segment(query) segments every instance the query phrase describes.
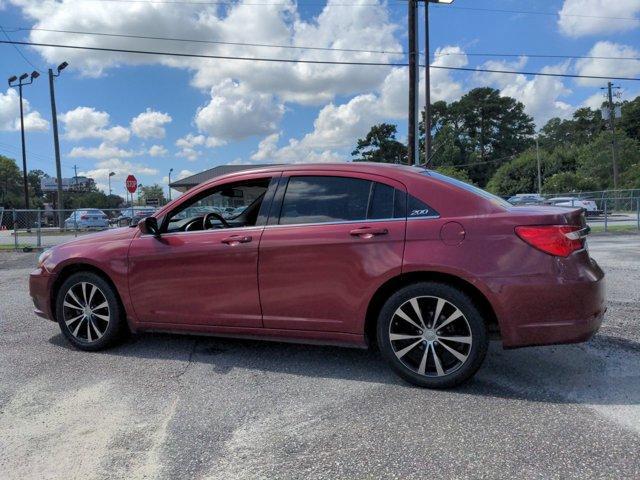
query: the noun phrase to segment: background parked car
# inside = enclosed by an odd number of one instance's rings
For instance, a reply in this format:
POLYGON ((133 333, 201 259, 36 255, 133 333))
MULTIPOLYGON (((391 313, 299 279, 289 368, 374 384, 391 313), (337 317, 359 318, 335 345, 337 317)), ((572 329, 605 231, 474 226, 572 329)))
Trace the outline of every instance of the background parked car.
POLYGON ((101 229, 108 228, 108 222, 107 215, 102 211, 98 209, 83 209, 73 211, 69 217, 65 221, 64 225, 65 229, 101 229))
POLYGON ((545 199, 541 195, 537 194, 518 194, 513 196, 508 199, 508 202, 515 206, 524 205, 539 205, 543 203, 545 199))
POLYGON ((154 207, 130 207, 121 211, 121 215, 115 219, 114 223, 115 223, 119 226, 128 226, 132 224, 137 224, 141 220, 145 218, 154 214, 156 210, 154 207))
POLYGON ((593 216, 598 215, 602 213, 595 201, 588 199, 582 199, 575 197, 557 197, 548 199, 545 203, 550 205, 563 207, 576 208, 583 208, 587 216, 593 216))

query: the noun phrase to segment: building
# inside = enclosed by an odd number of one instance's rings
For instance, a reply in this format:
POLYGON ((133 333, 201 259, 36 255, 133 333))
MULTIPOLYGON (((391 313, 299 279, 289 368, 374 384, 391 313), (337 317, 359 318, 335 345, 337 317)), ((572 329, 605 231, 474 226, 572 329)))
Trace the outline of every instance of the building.
MULTIPOLYGON (((83 176, 78 176, 74 177, 61 179, 62 191, 79 191, 77 192, 90 191, 95 185, 94 179, 83 176)), ((44 193, 57 191, 57 177, 43 177, 41 180, 41 188, 44 193)))
POLYGON ((258 165, 253 164, 249 165, 221 165, 173 182, 169 184, 170 188, 179 191, 183 193, 192 188, 204 182, 223 175, 250 169, 268 166, 272 166, 274 164, 264 164, 258 165))

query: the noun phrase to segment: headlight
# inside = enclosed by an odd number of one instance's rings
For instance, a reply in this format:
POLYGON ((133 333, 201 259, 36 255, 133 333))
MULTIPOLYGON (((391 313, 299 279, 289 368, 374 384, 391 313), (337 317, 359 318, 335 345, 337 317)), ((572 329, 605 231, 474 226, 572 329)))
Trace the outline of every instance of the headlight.
POLYGON ((38 268, 43 268, 45 263, 47 259, 49 259, 52 253, 50 249, 42 252, 38 258, 38 260, 37 264, 38 268))

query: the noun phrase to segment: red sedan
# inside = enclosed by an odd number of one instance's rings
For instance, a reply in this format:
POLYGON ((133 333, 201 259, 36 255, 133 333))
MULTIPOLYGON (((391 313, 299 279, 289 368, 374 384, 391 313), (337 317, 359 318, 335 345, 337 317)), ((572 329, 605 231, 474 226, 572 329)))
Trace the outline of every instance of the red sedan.
POLYGON ((356 163, 352 164, 275 166, 222 176, 193 189, 135 227, 117 229, 83 237, 44 252, 30 278, 30 290, 38 315, 58 322, 70 343, 83 350, 98 350, 114 344, 126 331, 166 331, 344 345, 362 347, 376 345, 396 372, 410 382, 427 387, 451 387, 471 377, 482 364, 490 336, 500 337, 505 348, 587 341, 598 329, 605 311, 604 274, 588 253, 585 237, 588 231, 582 210, 551 207, 515 207, 483 190, 419 167, 356 163))

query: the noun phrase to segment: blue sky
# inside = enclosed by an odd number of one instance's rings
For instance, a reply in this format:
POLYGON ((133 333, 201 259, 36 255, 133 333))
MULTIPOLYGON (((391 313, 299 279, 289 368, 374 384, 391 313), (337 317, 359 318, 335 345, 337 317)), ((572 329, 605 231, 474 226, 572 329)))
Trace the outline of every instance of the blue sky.
MULTIPOLYGON (((347 160, 357 138, 364 135, 372 124, 386 121, 398 124, 401 138, 406 134, 406 69, 387 67, 351 67, 146 57, 84 51, 21 47, 22 53, 41 71, 66 59, 70 65, 55 82, 60 126, 63 176, 72 176, 74 164, 105 188, 108 171, 114 171, 113 192, 124 192, 124 177, 133 172, 142 184, 164 183, 169 169, 174 168, 174 178, 221 164, 347 160)), ((0 24, 13 40, 247 56, 400 62, 407 60, 400 54, 311 51, 98 37, 42 31, 14 31, 18 27, 161 36, 269 44, 396 51, 406 48, 406 3, 399 2, 379 3, 375 0, 300 0, 299 5, 286 0, 249 0, 231 5, 176 4, 135 1, 75 0, 57 1, 0 0, 0 24)), ((514 57, 476 57, 469 53, 572 55, 640 57, 640 0, 567 0, 456 0, 452 7, 431 6, 431 49, 439 55, 431 61, 441 65, 640 77, 640 61, 514 57), (563 14, 549 15, 478 11, 477 8, 563 14)), ((521 100, 540 126, 551 116, 570 116, 577 106, 600 104, 604 82, 436 70, 432 74, 433 98, 452 101, 473 87, 487 84, 521 100)), ((28 167, 54 174, 49 95, 46 75, 24 89, 28 107, 28 167)), ((16 124, 18 101, 5 86, 0 89, 0 153, 20 159, 20 139, 16 124)), ((5 77, 33 70, 12 45, 0 45, 0 71, 5 77)), ((627 98, 640 94, 640 82, 618 82, 627 98)))

